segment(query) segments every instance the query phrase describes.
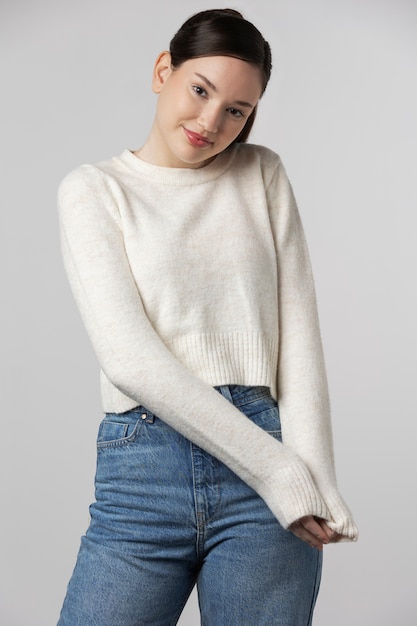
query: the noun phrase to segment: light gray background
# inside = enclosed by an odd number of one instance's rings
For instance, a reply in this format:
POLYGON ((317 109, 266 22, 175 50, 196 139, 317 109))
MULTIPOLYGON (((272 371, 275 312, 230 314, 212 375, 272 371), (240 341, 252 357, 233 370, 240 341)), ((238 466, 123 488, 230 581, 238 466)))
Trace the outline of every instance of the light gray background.
MULTIPOLYGON (((416 425, 416 245, 416 117, 417 6, 415 0, 242 0, 229 3, 255 22, 273 46, 274 74, 261 106, 252 140, 270 146, 281 154, 294 187, 306 229, 315 273, 332 398, 336 456, 340 487, 362 531, 358 544, 328 546, 315 626, 410 626, 416 623, 415 455, 416 425)), ((95 461, 95 434, 101 416, 97 365, 69 291, 61 263, 56 216, 56 190, 59 180, 77 164, 100 160, 141 145, 151 122, 155 100, 149 86, 153 60, 183 21, 197 10, 222 6, 218 1, 59 0, 1 0, 1 221, 1 404, 0 623, 5 626, 54 626, 82 535, 87 524, 95 461)), ((199 624, 194 594, 180 622, 183 626, 199 624)))

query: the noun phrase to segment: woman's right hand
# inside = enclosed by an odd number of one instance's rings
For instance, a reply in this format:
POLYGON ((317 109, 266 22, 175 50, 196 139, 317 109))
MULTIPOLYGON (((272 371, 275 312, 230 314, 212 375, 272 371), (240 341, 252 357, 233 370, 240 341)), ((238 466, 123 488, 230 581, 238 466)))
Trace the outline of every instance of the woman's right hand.
POLYGON ((323 519, 312 516, 306 516, 290 524, 289 530, 295 534, 299 538, 318 550, 322 550, 324 545, 338 541, 339 537, 338 533, 332 530, 323 519))

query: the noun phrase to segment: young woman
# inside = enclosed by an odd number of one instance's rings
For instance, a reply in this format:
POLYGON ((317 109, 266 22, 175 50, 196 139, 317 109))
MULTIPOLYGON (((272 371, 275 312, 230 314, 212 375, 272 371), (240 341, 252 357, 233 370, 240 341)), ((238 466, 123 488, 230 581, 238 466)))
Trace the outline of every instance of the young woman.
POLYGON ((63 256, 71 285, 101 367, 104 419, 99 428, 95 502, 91 507, 91 523, 84 537, 59 621, 59 626, 166 626, 176 624, 193 586, 197 583, 202 622, 206 626, 310 625, 320 580, 322 547, 330 542, 357 539, 355 523, 336 487, 328 396, 312 276, 305 241, 293 194, 280 158, 268 148, 245 143, 271 72, 271 49, 258 30, 235 10, 205 10, 188 19, 154 63, 153 88, 158 97, 153 126, 143 147, 98 164, 80 166, 63 180, 59 192, 63 256))

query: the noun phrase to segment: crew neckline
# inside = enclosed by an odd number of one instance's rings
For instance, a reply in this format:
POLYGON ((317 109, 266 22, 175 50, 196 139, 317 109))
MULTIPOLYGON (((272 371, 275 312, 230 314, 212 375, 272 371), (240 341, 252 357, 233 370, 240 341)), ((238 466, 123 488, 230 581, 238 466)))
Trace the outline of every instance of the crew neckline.
POLYGON ((229 168, 235 157, 238 144, 234 144, 228 148, 217 156, 214 160, 205 166, 200 168, 175 168, 156 165, 143 160, 136 156, 133 151, 129 149, 125 149, 118 158, 122 161, 123 164, 138 175, 145 176, 147 180, 157 180, 158 184, 177 185, 188 185, 205 183, 217 178, 229 168))

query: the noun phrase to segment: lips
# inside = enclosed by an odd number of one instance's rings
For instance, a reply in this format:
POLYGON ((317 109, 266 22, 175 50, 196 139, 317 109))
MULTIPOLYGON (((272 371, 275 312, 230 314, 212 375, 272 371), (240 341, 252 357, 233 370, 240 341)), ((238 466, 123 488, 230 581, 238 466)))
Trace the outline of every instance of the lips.
POLYGON ((199 134, 189 130, 187 128, 183 127, 184 132, 189 142, 195 147, 203 148, 208 146, 212 144, 210 140, 203 136, 199 134))

